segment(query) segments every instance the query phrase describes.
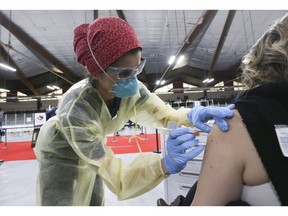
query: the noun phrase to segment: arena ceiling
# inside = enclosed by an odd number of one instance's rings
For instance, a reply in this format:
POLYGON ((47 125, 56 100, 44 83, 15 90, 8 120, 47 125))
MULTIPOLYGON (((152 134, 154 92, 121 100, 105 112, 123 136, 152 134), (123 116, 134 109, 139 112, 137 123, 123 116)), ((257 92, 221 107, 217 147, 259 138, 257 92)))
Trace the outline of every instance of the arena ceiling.
POLYGON ((203 10, 1 10, 0 15, 0 62, 15 68, 16 73, 0 67, 0 87, 10 90, 9 96, 14 95, 19 91, 27 95, 37 96, 46 95, 52 92, 46 85, 57 85, 65 91, 73 84, 87 76, 87 70, 77 62, 73 49, 73 31, 79 24, 92 22, 95 18, 103 16, 117 16, 127 21, 136 31, 143 47, 142 57, 147 60, 146 66, 138 78, 146 84, 151 91, 155 91, 162 84, 156 84, 156 80, 165 80, 165 85, 172 83, 185 83, 200 87, 211 87, 222 81, 227 85, 238 78, 240 73, 239 67, 242 57, 275 20, 286 14, 287 10, 203 10), (168 63, 169 58, 173 55, 177 57, 183 56, 182 63, 168 63), (215 78, 210 84, 201 82, 207 78, 215 78))

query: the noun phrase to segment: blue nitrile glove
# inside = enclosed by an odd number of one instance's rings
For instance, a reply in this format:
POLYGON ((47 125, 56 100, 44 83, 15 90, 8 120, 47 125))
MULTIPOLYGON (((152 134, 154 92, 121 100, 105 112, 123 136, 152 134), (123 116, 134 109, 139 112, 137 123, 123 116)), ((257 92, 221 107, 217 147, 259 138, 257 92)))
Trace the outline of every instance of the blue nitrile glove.
POLYGON ((193 133, 191 133, 189 128, 184 127, 182 128, 178 128, 171 131, 167 140, 167 154, 164 158, 164 163, 166 167, 166 169, 170 174, 174 174, 179 172, 183 169, 184 169, 188 161, 192 159, 198 155, 204 150, 204 146, 203 145, 196 147, 190 151, 186 153, 186 150, 198 144, 199 140, 193 138, 195 138, 195 137, 193 133))
POLYGON ((209 106, 205 107, 201 106, 197 106, 193 108, 192 109, 188 114, 188 120, 197 128, 208 133, 210 132, 211 128, 209 125, 205 124, 208 120, 210 120, 214 119, 218 127, 223 131, 228 131, 228 124, 225 119, 226 118, 230 118, 233 116, 233 112, 230 109, 231 106, 231 109, 235 108, 235 104, 230 104, 229 107, 225 107, 209 106))
POLYGON ((235 109, 235 104, 231 104, 226 107, 229 108, 231 110, 235 109))

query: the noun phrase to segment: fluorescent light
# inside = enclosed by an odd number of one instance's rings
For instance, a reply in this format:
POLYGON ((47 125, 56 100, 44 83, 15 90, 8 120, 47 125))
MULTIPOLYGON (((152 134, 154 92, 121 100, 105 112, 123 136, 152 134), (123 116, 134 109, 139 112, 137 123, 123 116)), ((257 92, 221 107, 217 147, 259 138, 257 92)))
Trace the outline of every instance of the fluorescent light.
POLYGON ((168 62, 170 65, 174 62, 175 58, 175 56, 171 56, 168 62))
POLYGON ((11 71, 16 72, 16 69, 14 68, 9 66, 2 63, 0 63, 0 67, 7 69, 11 71))
POLYGON ((160 80, 157 80, 156 83, 156 85, 161 84, 161 85, 165 84, 165 80, 162 80, 160 84, 160 80))
POLYGON ((212 78, 208 80, 207 83, 211 83, 210 82, 214 81, 214 78, 212 78))
MULTIPOLYGON (((184 55, 182 55, 178 57, 176 64, 178 64, 182 63, 184 59, 184 55)), ((170 65, 175 61, 175 56, 171 56, 168 62, 170 65)))
POLYGON ((47 85, 47 88, 53 90, 55 90, 54 87, 53 87, 49 85, 47 85))
POLYGON ((177 63, 178 64, 179 64, 183 62, 184 58, 184 56, 182 55, 178 58, 177 63))
POLYGON ((49 89, 54 90, 59 90, 60 88, 58 86, 54 85, 50 86, 52 85, 50 85, 45 86, 49 89))
POLYGON ((60 88, 57 86, 55 85, 51 86, 55 89, 59 90, 60 88))
POLYGON ((209 78, 211 79, 208 78, 202 81, 204 83, 209 83, 215 80, 213 79, 215 78, 209 78))
POLYGON ((9 92, 11 91, 3 88, 0 88, 0 92, 9 92))

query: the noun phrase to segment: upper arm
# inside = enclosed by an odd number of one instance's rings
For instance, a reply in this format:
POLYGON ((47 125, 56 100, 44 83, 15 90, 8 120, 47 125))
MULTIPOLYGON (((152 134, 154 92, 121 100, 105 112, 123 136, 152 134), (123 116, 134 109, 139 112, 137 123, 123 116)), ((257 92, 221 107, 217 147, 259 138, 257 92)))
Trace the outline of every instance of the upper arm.
POLYGON ((201 170, 198 182, 197 189, 192 205, 224 205, 231 201, 235 201, 241 198, 242 184, 242 175, 245 164, 245 150, 241 147, 242 143, 241 138, 242 134, 241 130, 244 130, 241 118, 234 111, 234 117, 229 122, 229 131, 225 133, 220 131, 218 127, 214 125, 208 137, 201 170))
POLYGON ((73 149, 78 156, 83 160, 89 163, 98 164, 100 158, 102 158, 105 153, 105 138, 103 134, 103 128, 102 123, 100 117, 96 111, 95 107, 92 107, 91 104, 80 98, 81 97, 74 99, 69 105, 65 105, 60 111, 59 116, 59 126, 66 140, 73 149))
POLYGON ((149 127, 167 127, 168 121, 177 122, 179 126, 184 125, 188 126, 192 126, 193 125, 189 123, 187 116, 187 112, 191 110, 187 108, 173 109, 169 104, 165 104, 164 101, 155 94, 154 93, 150 93, 148 98, 142 103, 138 104, 139 103, 136 104, 137 114, 137 115, 131 117, 131 120, 140 124, 141 125, 149 127))

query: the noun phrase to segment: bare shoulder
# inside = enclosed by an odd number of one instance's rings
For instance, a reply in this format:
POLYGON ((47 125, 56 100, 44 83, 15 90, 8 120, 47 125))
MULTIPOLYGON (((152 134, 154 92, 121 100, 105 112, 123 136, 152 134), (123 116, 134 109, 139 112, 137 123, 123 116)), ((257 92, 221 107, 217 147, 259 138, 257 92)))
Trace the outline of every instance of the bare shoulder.
POLYGON ((260 158, 247 129, 238 110, 234 109, 233 112, 234 114, 232 118, 228 120, 229 128, 228 132, 222 132, 215 124, 208 136, 207 143, 207 148, 214 152, 221 153, 221 157, 226 158, 226 160, 231 160, 239 168, 240 166, 243 170, 243 174, 242 178, 244 183, 250 185, 256 185, 260 183, 265 183, 268 179, 266 171, 264 168, 260 158))
POLYGON ((246 165, 247 161, 247 157, 250 156, 247 152, 255 149, 244 123, 243 122, 240 114, 237 110, 233 110, 234 115, 231 119, 227 120, 230 129, 226 132, 221 131, 216 124, 214 124, 210 133, 207 139, 206 150, 205 154, 210 158, 214 158, 213 160, 233 161, 234 165, 235 165, 243 171, 243 170, 246 165), (223 159, 218 159, 221 157, 223 159))
POLYGON ((226 146, 227 144, 229 148, 230 147, 235 148, 235 147, 239 141, 245 139, 249 137, 245 126, 242 120, 240 113, 235 109, 234 111, 233 109, 233 114, 234 114, 232 118, 227 120, 229 126, 229 130, 227 132, 223 132, 219 129, 217 125, 214 124, 211 131, 208 136, 207 144, 214 143, 216 142, 219 145, 226 146))

